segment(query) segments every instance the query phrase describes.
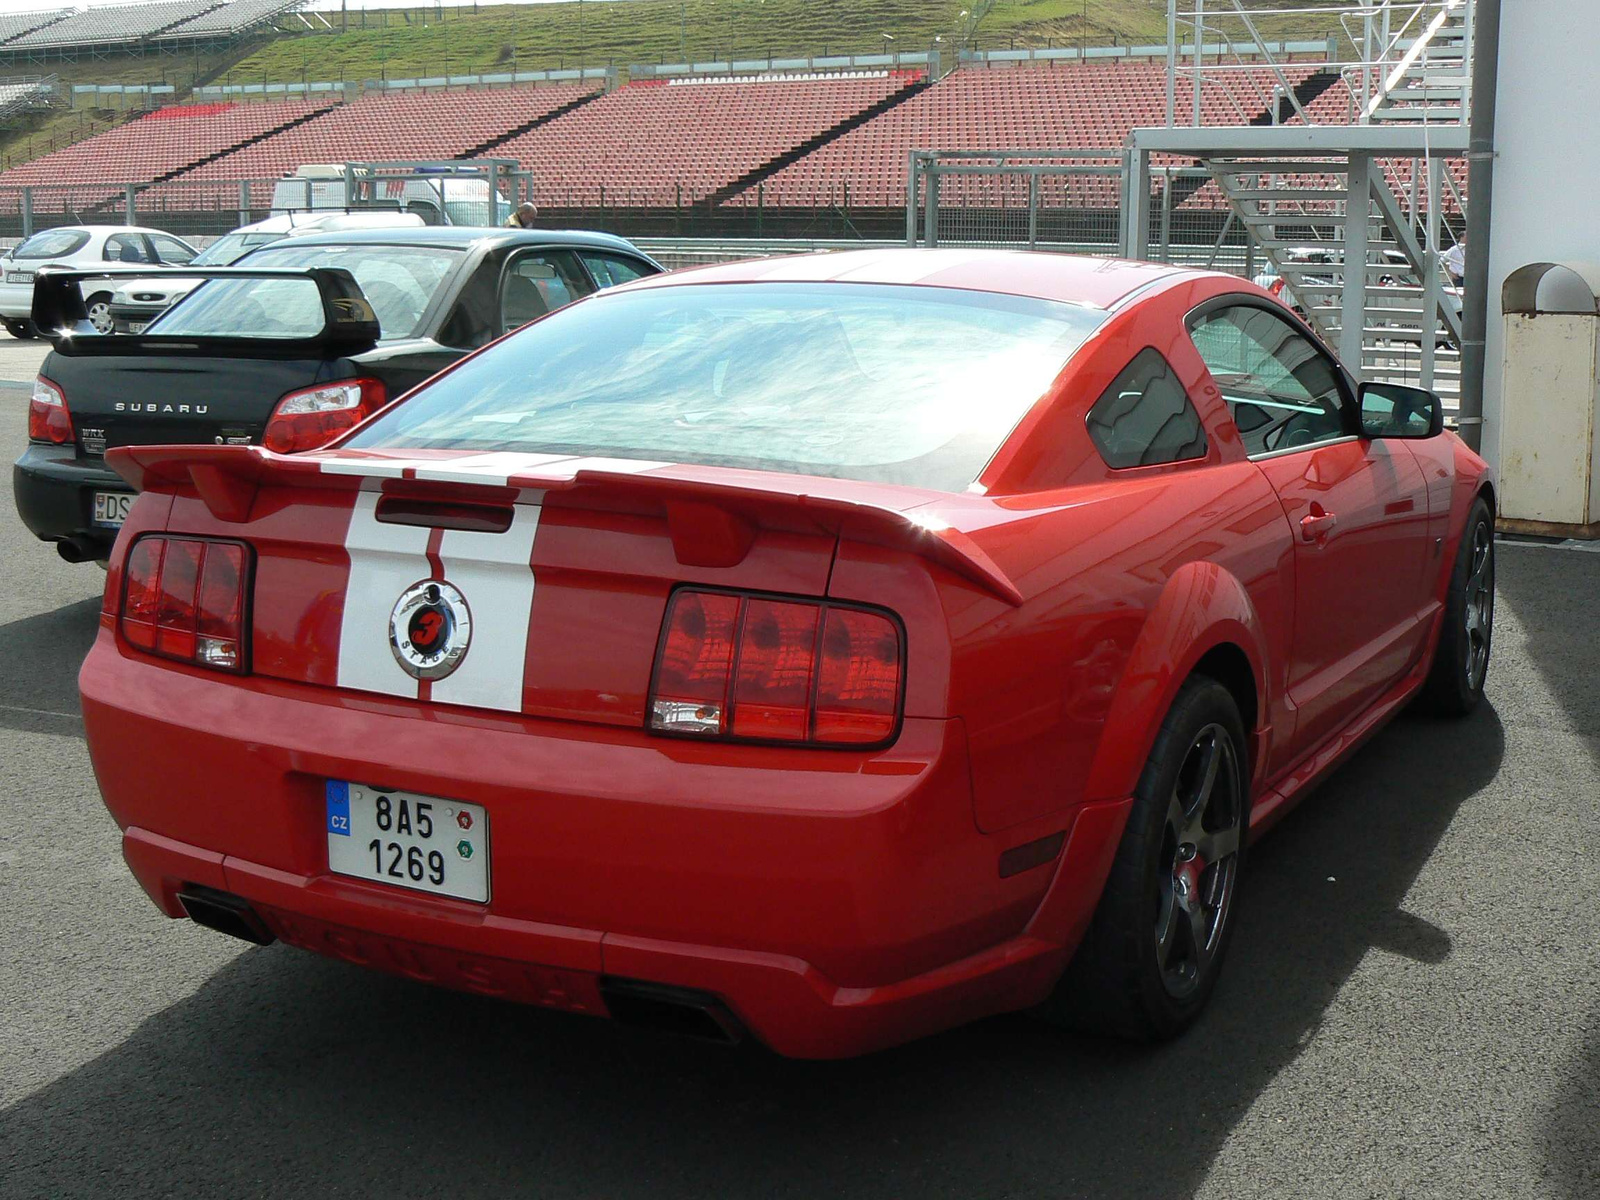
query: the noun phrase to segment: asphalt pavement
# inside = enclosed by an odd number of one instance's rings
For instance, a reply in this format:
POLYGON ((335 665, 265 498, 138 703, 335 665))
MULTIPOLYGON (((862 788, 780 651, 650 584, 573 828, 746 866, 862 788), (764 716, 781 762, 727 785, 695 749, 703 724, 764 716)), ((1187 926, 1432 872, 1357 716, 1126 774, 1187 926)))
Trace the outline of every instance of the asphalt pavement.
MULTIPOLYGON (((282 947, 254 948, 158 915, 125 871, 82 744, 73 676, 95 632, 102 572, 68 565, 30 538, 3 502, 0 524, 0 1197, 256 1196, 823 1197, 1594 1197, 1600 1186, 1600 553, 1501 544, 1497 636, 1487 704, 1465 723, 1402 716, 1252 852, 1229 966, 1207 1017, 1180 1042, 1150 1049, 1073 1037, 1021 1017, 1003 1017, 852 1062, 803 1063, 623 1030, 610 1024, 431 989, 282 947)), ((0 382, 0 447, 23 444, 25 392, 0 382)), ((27 348, 0 340, 0 379, 31 379, 27 348)))

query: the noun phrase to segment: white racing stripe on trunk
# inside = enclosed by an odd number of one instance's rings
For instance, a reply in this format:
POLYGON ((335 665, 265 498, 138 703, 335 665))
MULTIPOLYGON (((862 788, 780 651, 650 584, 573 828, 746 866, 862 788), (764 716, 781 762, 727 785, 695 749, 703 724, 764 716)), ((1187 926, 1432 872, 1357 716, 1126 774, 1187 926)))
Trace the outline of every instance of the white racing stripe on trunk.
POLYGON ((535 454, 512 452, 490 452, 460 458, 436 461, 430 465, 416 468, 417 480, 505 485, 508 479, 517 474, 543 471, 548 464, 561 462, 574 457, 569 455, 535 454))
POLYGON ((471 611, 472 633, 470 648, 454 673, 431 684, 431 697, 436 702, 521 712, 535 579, 530 564, 541 508, 534 505, 515 505, 511 528, 500 534, 452 530, 444 532, 439 552, 445 579, 459 588, 471 611))
POLYGON ((568 459, 539 469, 537 474, 553 478, 573 479, 580 471, 600 471, 627 474, 637 474, 672 465, 666 462, 602 457, 585 457, 568 459))
POLYGON ((319 462, 321 473, 337 475, 350 475, 377 478, 400 478, 405 469, 422 467, 436 464, 438 460, 396 459, 372 459, 351 458, 347 459, 324 459, 319 462))
POLYGON ((419 684, 396 662, 389 640, 389 617, 403 590, 432 574, 426 555, 430 529, 378 522, 375 515, 379 492, 356 492, 345 544, 351 562, 341 621, 337 682, 338 686, 416 699, 419 684))

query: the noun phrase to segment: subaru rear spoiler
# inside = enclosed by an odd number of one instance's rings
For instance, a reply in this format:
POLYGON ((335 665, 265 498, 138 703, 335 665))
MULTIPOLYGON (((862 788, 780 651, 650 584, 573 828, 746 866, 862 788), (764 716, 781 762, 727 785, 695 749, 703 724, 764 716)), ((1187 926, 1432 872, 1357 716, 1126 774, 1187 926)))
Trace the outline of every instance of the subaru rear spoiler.
POLYGON ((687 465, 644 464, 540 455, 506 475, 478 477, 446 471, 448 482, 411 477, 398 459, 277 454, 258 446, 120 446, 107 452, 106 462, 137 490, 193 489, 215 518, 232 524, 251 521, 257 494, 262 487, 295 487, 352 491, 400 480, 410 488, 482 488, 506 504, 521 491, 562 494, 565 502, 581 508, 591 501, 608 508, 622 503, 665 515, 677 561, 690 566, 736 566, 750 549, 758 528, 811 527, 854 540, 909 551, 944 567, 1013 607, 1024 602, 1019 588, 978 544, 940 515, 940 509, 955 513, 975 498, 907 487, 687 465))
POLYGON ((382 334, 376 315, 350 271, 342 267, 171 267, 166 273, 178 278, 221 279, 310 279, 317 287, 325 320, 320 331, 310 337, 284 338, 243 335, 164 335, 159 331, 132 335, 100 334, 90 325, 80 284, 87 280, 152 279, 151 265, 140 266, 100 267, 89 269, 41 268, 35 276, 32 316, 35 326, 52 341, 57 353, 69 355, 159 353, 191 348, 222 356, 273 357, 360 353, 376 344, 382 334))

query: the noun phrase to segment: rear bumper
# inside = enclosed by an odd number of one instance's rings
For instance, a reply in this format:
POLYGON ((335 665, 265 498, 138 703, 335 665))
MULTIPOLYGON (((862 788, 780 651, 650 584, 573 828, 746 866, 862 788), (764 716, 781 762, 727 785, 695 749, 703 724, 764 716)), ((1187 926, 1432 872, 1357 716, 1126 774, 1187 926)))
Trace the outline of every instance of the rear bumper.
POLYGON ((427 983, 588 1015, 609 1016, 600 988, 607 978, 659 984, 712 995, 755 1037, 782 1055, 805 1058, 845 1058, 897 1044, 994 1013, 1032 1006, 1046 998, 1065 962, 1060 946, 1025 934, 916 977, 874 987, 844 987, 802 959, 783 954, 624 935, 495 916, 469 923, 430 909, 426 902, 403 905, 327 877, 298 876, 210 852, 132 827, 124 832, 124 856, 141 885, 172 915, 181 915, 175 896, 182 886, 198 884, 246 899, 275 936, 300 948, 427 983))
MULTIPOLYGON (((194 883, 247 899, 277 936, 291 944, 435 983, 579 1011, 604 1013, 598 981, 615 977, 710 992, 762 1041, 788 1056, 833 1057, 858 1053, 1043 999, 1063 966, 1070 941, 1038 932, 1036 911, 1063 906, 1049 865, 1001 880, 997 856, 1028 836, 983 836, 973 823, 964 734, 958 722, 908 719, 895 747, 864 755, 664 742, 637 731, 474 714, 266 680, 225 681, 130 654, 104 629, 80 675, 88 743, 106 803, 124 831, 125 856, 144 888, 168 915, 180 915, 177 892, 194 883), (484 804, 490 815, 492 902, 488 907, 400 890, 328 873, 322 794, 326 778, 345 778, 484 804)), ((1062 859, 1061 878, 1085 862, 1084 887, 1096 891, 1107 826, 1081 818, 1062 859)), ((1092 911, 1093 895, 1066 906, 1092 911)))
POLYGON ((110 304, 109 312, 115 332, 129 332, 130 326, 135 324, 144 325, 152 321, 169 307, 169 303, 118 303, 110 304))
POLYGON ((78 458, 75 446, 54 446, 30 443, 13 467, 13 493, 18 513, 26 527, 42 540, 55 541, 79 537, 97 548, 102 556, 108 554, 118 532, 115 528, 97 526, 92 523, 94 491, 132 492, 126 481, 99 461, 78 458))
POLYGON ((31 319, 33 284, 8 284, 0 281, 0 318, 13 319, 31 319))

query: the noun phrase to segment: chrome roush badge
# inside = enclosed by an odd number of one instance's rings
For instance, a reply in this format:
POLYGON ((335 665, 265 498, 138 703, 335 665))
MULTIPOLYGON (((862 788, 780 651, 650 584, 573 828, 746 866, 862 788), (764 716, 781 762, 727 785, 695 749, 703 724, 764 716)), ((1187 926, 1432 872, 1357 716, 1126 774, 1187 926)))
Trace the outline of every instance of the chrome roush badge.
POLYGON ((467 653, 471 638, 471 616, 466 600, 456 587, 445 581, 424 580, 411 585, 401 594, 390 616, 389 629, 391 648, 398 664, 410 675, 421 680, 437 680, 447 676, 457 669, 467 653))

